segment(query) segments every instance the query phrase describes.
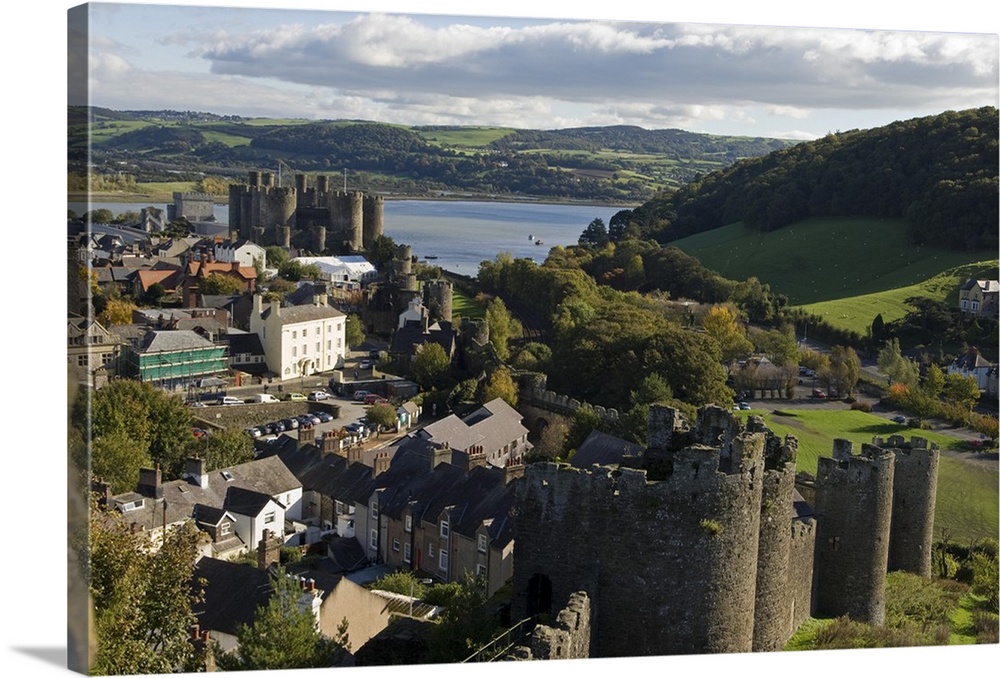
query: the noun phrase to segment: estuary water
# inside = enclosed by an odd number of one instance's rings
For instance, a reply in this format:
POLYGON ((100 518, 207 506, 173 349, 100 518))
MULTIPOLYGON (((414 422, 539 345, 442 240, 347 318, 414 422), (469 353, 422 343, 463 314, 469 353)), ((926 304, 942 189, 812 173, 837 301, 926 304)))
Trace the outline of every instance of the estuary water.
MULTIPOLYGON (((509 252, 516 258, 530 258, 541 264, 552 246, 576 244, 581 233, 594 218, 601 218, 606 225, 622 207, 473 201, 385 200, 384 205, 384 233, 399 244, 408 244, 419 259, 457 273, 473 276, 478 272, 480 262, 493 259, 499 252, 509 252)), ((115 215, 128 211, 137 211, 148 205, 139 203, 70 203, 69 208, 79 214, 98 209, 109 209, 115 215)), ((215 205, 215 217, 221 223, 228 223, 228 205, 215 205)), ((166 210, 166 204, 151 205, 166 210)))

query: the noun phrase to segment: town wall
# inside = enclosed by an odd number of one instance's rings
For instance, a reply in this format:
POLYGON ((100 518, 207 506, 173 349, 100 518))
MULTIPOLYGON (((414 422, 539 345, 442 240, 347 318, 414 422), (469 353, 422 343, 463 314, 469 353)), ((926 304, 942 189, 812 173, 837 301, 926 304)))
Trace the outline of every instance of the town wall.
POLYGON ((590 657, 591 617, 590 600, 586 593, 580 591, 572 593, 566 606, 558 614, 553 625, 538 624, 533 630, 529 646, 519 646, 511 652, 511 659, 580 659, 590 657))
POLYGON ((931 576, 934 515, 940 453, 937 446, 928 447, 926 439, 914 437, 908 442, 900 436, 892 436, 884 443, 876 438, 874 444, 892 449, 895 455, 892 519, 889 552, 889 570, 901 570, 927 577, 931 576))
MULTIPOLYGON (((591 656, 622 656, 751 651, 753 636, 758 539, 762 490, 764 434, 741 432, 724 447, 711 447, 687 436, 682 446, 669 449, 648 478, 646 469, 596 467, 586 472, 554 464, 531 464, 518 488, 518 512, 515 524, 514 614, 517 619, 564 604, 575 591, 584 590, 592 599, 591 656)), ((719 408, 711 408, 702 420, 718 417, 719 408)))
POLYGON ((885 584, 888 560, 895 454, 891 451, 864 444, 860 456, 853 455, 851 442, 837 439, 834 443, 833 458, 819 458, 815 485, 817 524, 815 564, 816 590, 816 608, 819 613, 835 616, 848 615, 854 620, 881 626, 885 620, 885 584))

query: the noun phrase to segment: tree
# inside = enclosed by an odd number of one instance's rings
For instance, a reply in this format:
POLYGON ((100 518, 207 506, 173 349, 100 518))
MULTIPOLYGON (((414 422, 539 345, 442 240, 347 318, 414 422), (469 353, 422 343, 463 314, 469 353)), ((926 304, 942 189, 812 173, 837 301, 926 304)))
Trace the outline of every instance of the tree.
POLYGON ((910 387, 915 387, 919 380, 919 366, 912 361, 902 356, 898 338, 892 338, 880 349, 877 355, 877 364, 880 370, 893 382, 901 383, 910 387))
POLYGON ((488 402, 499 397, 512 407, 516 407, 518 399, 518 390, 510 371, 505 367, 500 367, 492 372, 488 377, 483 387, 483 393, 482 398, 483 402, 488 402))
POLYGON ((104 224, 111 223, 114 217, 111 209, 101 208, 100 209, 92 210, 85 214, 85 219, 90 223, 95 223, 104 224))
POLYGON ((251 438, 238 428, 228 428, 202 437, 198 453, 205 461, 206 471, 214 470, 233 466, 254 460, 255 452, 251 438))
POLYGON ((494 638, 503 629, 488 610, 485 581, 467 574, 465 582, 450 600, 439 618, 439 623, 434 626, 431 633, 429 655, 428 659, 435 663, 447 663, 463 661, 479 648, 494 638))
POLYGON ((371 424, 376 427, 376 431, 380 433, 383 430, 395 429, 398 420, 397 415, 396 408, 388 403, 376 403, 366 409, 366 420, 371 424))
POLYGON ((945 385, 945 376, 941 368, 936 364, 932 363, 928 368, 925 376, 922 387, 929 396, 935 398, 939 397, 945 385))
POLYGON ((317 621, 311 609, 300 604, 303 593, 296 579, 286 575, 284 568, 279 566, 271 577, 271 595, 266 604, 257 608, 253 623, 241 625, 237 631, 238 648, 233 655, 223 655, 219 657, 219 666, 225 670, 264 670, 329 667, 335 664, 342 649, 335 641, 324 637, 317 629, 317 621))
POLYGON ((166 295, 166 290, 162 284, 158 282, 151 284, 144 293, 141 298, 142 303, 152 307, 159 307, 162 300, 166 295))
POLYGON ((115 431, 107 434, 93 437, 91 444, 91 474, 108 484, 116 494, 132 490, 137 485, 140 469, 152 467, 152 460, 149 455, 148 444, 132 439, 127 433, 115 431))
POLYGON ((958 374, 949 374, 944 378, 943 394, 944 398, 949 401, 961 405, 970 411, 980 399, 980 390, 974 378, 970 376, 965 376, 958 374))
POLYGON ((718 342, 721 351, 722 363, 727 364, 734 360, 748 356, 753 350, 753 345, 746 337, 745 330, 739 322, 736 312, 728 306, 713 306, 702 320, 702 325, 706 333, 718 342))
POLYGON ((581 234, 578 240, 578 244, 582 247, 589 247, 598 248, 602 247, 610 242, 610 237, 604 222, 601 218, 594 218, 581 234))
POLYGON ((415 354, 411 362, 411 370, 416 381, 425 389, 429 389, 441 385, 447 377, 451 362, 441 345, 433 342, 427 342, 417 347, 415 354))
POLYGON ((838 387, 838 394, 851 396, 857 383, 860 378, 861 362, 854 349, 850 347, 834 346, 831 351, 830 365, 831 377, 836 380, 838 387))
POLYGON ((90 582, 97 650, 91 672, 96 675, 117 674, 164 674, 188 667, 193 655, 193 647, 189 640, 191 627, 198 622, 191 608, 198 596, 191 583, 200 534, 190 521, 168 530, 159 549, 149 550, 144 533, 135 534, 117 511, 103 510, 93 503, 90 510, 89 552, 90 582))
POLYGON ((488 304, 485 314, 489 332, 489 341, 493 346, 500 360, 506 361, 510 354, 509 341, 522 333, 521 325, 509 312, 501 297, 496 297, 488 304))
POLYGON ((276 269, 289 260, 288 252, 282 247, 275 245, 265 247, 266 262, 267 266, 276 269))
POLYGON ((138 307, 133 302, 122 299, 112 299, 108 298, 104 310, 98 315, 98 321, 106 327, 112 325, 121 325, 133 323, 132 314, 138 307))
POLYGON ((231 276, 218 273, 212 273, 199 281, 198 288, 200 294, 207 295, 224 295, 229 296, 239 294, 243 291, 243 284, 236 278, 231 276))
POLYGON ((349 314, 346 319, 345 324, 345 340, 348 347, 353 348, 363 343, 366 337, 362 325, 360 317, 356 314, 349 314))
POLYGON ((537 461, 551 461, 563 456, 566 450, 565 444, 569 428, 562 420, 557 419, 542 429, 538 442, 526 456, 525 463, 531 463, 537 461))

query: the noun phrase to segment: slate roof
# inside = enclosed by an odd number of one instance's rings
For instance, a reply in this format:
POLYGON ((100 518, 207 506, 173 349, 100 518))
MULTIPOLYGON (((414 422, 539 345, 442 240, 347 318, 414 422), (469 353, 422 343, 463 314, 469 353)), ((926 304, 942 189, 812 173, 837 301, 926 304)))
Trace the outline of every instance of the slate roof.
POLYGON ((244 516, 257 516, 265 509, 269 502, 275 501, 272 496, 257 491, 239 487, 228 487, 224 504, 225 510, 244 516))
MULTIPOLYGON (((320 320, 330 318, 346 317, 344 313, 329 306, 301 305, 297 306, 285 306, 280 309, 280 318, 283 325, 320 320)), ((267 319, 274 310, 273 304, 262 312, 261 317, 267 319)))
POLYGON ((140 352, 169 352, 190 349, 210 348, 216 345, 212 342, 206 339, 193 330, 150 330, 143 338, 139 346, 140 352))
POLYGON ((235 635, 240 624, 252 624, 258 607, 266 605, 271 596, 270 574, 250 565, 203 557, 195 565, 192 580, 198 587, 201 579, 205 580, 203 601, 196 602, 193 608, 202 629, 222 632, 235 635))
POLYGON ((426 343, 436 343, 443 348, 447 356, 452 356, 455 349, 457 333, 450 322, 439 322, 431 325, 425 333, 420 322, 408 321, 403 327, 398 329, 393 333, 389 349, 389 353, 406 356, 412 355, 416 347, 426 343))
POLYGON ((499 397, 459 418, 454 414, 426 426, 415 434, 426 440, 441 444, 447 443, 451 448, 466 451, 473 445, 481 445, 487 453, 497 450, 527 434, 528 430, 521 422, 523 416, 499 397))
POLYGON ((225 506, 227 492, 232 486, 256 491, 275 497, 301 487, 300 483, 277 456, 257 460, 207 473, 208 487, 203 489, 193 480, 184 479, 162 483, 163 501, 155 501, 147 497, 142 508, 127 512, 124 516, 127 522, 133 522, 150 529, 161 527, 165 523, 172 524, 194 516, 196 506, 201 505, 220 508, 225 506), (232 480, 227 480, 223 472, 231 476, 232 480))

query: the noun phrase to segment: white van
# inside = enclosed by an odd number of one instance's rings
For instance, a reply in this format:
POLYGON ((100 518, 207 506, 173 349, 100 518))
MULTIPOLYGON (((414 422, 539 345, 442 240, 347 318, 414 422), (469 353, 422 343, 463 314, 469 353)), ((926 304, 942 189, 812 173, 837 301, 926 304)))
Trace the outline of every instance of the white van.
POLYGON ((243 400, 239 398, 231 396, 224 396, 219 403, 222 405, 240 405, 245 404, 243 400))
POLYGON ((270 394, 256 394, 254 397, 254 403, 276 403, 280 402, 278 398, 270 394))

